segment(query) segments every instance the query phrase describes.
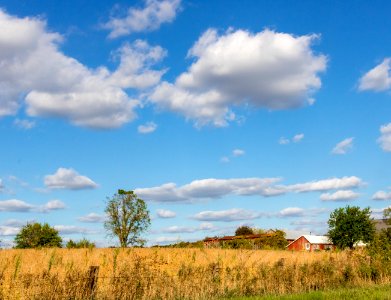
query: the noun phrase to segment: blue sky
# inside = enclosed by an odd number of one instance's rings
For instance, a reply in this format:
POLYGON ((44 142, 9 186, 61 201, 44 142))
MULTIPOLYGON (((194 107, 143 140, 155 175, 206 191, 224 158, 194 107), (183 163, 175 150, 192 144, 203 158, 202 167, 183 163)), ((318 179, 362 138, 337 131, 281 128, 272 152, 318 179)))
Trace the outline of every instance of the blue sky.
POLYGON ((19 228, 28 221, 47 222, 58 229, 65 240, 86 237, 103 247, 117 242, 107 237, 103 227, 105 201, 119 189, 133 190, 146 201, 152 217, 152 225, 147 237, 149 244, 201 239, 206 236, 232 234, 237 226, 244 224, 260 228, 282 228, 291 236, 306 233, 325 234, 329 214, 335 208, 348 205, 371 206, 374 217, 379 217, 383 208, 389 207, 391 198, 391 73, 391 20, 389 16, 391 5, 388 1, 192 1, 179 0, 113 1, 21 1, 1 1, 0 12, 0 133, 2 137, 0 179, 0 239, 4 245, 10 245, 19 228))

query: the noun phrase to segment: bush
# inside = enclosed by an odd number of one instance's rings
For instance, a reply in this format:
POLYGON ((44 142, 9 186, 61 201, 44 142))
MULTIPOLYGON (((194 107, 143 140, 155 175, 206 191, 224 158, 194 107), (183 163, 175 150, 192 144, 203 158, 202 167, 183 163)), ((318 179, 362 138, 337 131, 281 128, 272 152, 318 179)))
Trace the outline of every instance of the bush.
POLYGON ((67 242, 66 247, 67 248, 69 249, 74 248, 94 248, 96 247, 95 243, 91 242, 88 240, 84 238, 83 239, 77 242, 76 242, 71 239, 67 242))

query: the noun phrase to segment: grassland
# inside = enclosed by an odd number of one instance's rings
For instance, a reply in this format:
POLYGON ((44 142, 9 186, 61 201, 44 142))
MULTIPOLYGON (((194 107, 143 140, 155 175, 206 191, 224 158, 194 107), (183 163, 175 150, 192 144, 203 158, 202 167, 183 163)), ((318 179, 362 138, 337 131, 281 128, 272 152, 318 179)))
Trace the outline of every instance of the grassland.
POLYGON ((183 249, 154 249, 52 249, 30 250, 0 250, 0 299, 84 299, 90 296, 87 292, 89 284, 88 276, 89 266, 99 266, 99 276, 95 294, 96 299, 211 299, 247 296, 282 295, 342 288, 391 284, 391 268, 382 262, 371 259, 362 252, 321 252, 315 253, 257 250, 183 249))
POLYGON ((337 300, 341 299, 345 300, 366 300, 370 299, 383 300, 391 300, 391 285, 375 285, 373 286, 364 287, 356 288, 341 288, 333 290, 318 291, 278 296, 276 295, 248 297, 240 297, 221 299, 224 300, 311 300, 330 299, 337 300))

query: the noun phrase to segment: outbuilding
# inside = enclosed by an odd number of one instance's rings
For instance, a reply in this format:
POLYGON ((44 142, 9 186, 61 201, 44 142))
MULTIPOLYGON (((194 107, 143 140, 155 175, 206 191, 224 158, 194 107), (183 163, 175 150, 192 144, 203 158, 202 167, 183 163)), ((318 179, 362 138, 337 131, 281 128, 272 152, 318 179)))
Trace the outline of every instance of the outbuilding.
POLYGON ((333 244, 329 239, 327 236, 306 235, 302 235, 289 244, 288 243, 287 250, 305 251, 326 250, 334 250, 335 248, 333 244))

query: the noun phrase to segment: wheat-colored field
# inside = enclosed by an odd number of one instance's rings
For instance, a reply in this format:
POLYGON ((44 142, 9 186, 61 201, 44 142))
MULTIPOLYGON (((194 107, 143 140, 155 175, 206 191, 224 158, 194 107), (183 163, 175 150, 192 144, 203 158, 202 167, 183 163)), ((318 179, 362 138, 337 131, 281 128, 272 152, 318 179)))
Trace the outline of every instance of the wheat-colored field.
POLYGON ((361 286, 375 283, 386 284, 391 282, 391 274, 378 262, 372 260, 362 252, 300 252, 257 250, 186 249, 153 248, 149 249, 130 249, 52 249, 30 250, 0 250, 0 299, 84 299, 94 297, 98 299, 207 299, 223 297, 250 295, 282 294, 347 286, 361 286), (90 266, 100 266, 95 290, 91 283, 89 273, 90 266))

